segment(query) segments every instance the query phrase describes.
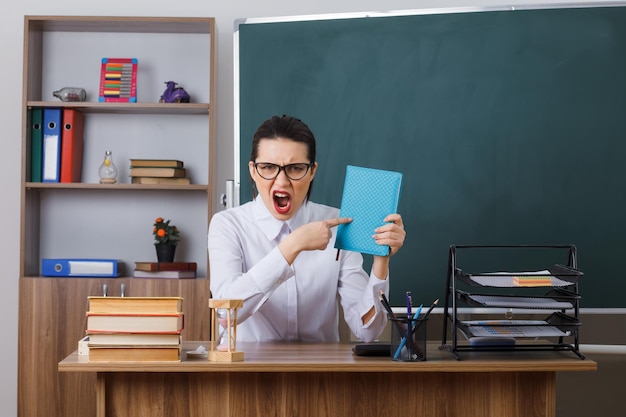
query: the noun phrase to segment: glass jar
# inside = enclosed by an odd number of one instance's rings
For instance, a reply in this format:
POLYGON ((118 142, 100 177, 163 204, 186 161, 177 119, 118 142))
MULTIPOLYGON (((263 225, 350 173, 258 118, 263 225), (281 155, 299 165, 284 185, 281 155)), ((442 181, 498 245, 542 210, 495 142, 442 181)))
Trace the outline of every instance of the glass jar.
POLYGON ((76 87, 65 87, 61 89, 53 92, 53 96, 58 98, 62 101, 67 102, 82 102, 86 100, 86 93, 85 89, 76 87))

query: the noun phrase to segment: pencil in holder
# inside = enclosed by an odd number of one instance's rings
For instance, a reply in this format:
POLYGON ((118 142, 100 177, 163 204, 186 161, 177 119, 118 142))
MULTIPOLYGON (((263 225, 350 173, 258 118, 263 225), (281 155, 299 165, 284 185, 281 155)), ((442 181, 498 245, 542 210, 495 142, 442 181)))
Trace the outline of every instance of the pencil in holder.
POLYGON ((392 326, 391 333, 390 353, 392 360, 409 362, 414 361, 426 361, 426 341, 427 319, 414 319, 395 317, 389 318, 392 326))

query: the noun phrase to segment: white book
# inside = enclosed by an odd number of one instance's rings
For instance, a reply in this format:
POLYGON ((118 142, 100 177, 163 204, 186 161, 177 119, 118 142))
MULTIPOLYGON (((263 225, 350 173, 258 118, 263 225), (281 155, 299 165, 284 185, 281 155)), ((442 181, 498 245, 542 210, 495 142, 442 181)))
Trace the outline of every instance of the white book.
POLYGON ((108 332, 147 333, 170 333, 183 331, 183 313, 175 314, 111 314, 87 313, 87 333, 108 332))
POLYGON ((89 335, 88 346, 119 346, 142 345, 148 346, 169 345, 180 345, 181 341, 181 333, 175 333, 91 333, 89 335))
POLYGON ((184 270, 172 270, 150 271, 134 270, 133 276, 137 278, 196 278, 196 271, 184 270))

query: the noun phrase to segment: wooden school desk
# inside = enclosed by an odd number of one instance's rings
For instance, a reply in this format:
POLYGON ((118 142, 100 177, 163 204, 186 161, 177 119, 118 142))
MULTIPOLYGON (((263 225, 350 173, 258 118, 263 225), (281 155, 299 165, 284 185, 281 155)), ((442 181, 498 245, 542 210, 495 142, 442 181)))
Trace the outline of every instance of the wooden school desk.
POLYGON ((555 372, 597 370, 597 364, 593 361, 580 359, 568 352, 544 352, 474 353, 463 355, 463 360, 457 361, 450 352, 440 351, 435 343, 427 347, 427 361, 409 363, 395 362, 385 357, 353 357, 351 344, 324 344, 238 343, 236 348, 246 354, 243 362, 213 363, 203 359, 187 359, 185 353, 201 344, 209 348, 209 342, 184 342, 181 362, 89 363, 87 356, 80 356, 75 352, 57 364, 60 372, 96 373, 96 417, 150 416, 229 417, 273 416, 324 417, 458 416, 503 417, 555 416, 555 372))

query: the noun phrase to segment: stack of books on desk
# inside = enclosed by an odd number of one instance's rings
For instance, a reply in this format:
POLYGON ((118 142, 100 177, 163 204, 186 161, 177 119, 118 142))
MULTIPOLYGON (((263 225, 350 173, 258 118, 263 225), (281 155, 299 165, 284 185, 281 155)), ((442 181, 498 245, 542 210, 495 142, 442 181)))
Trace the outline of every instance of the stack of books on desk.
POLYGON ((182 339, 181 334, 184 327, 183 299, 179 297, 97 297, 88 297, 89 303, 89 309, 87 313, 87 330, 89 353, 89 360, 94 362, 137 361, 180 361, 180 355, 182 339))
POLYGON ((183 161, 171 159, 130 159, 130 169, 131 183, 136 184, 190 184, 190 179, 186 177, 186 172, 183 161))
POLYGON ((133 274, 134 277, 139 278, 177 278, 181 279, 188 278, 196 278, 197 263, 193 262, 135 262, 135 268, 133 274))

